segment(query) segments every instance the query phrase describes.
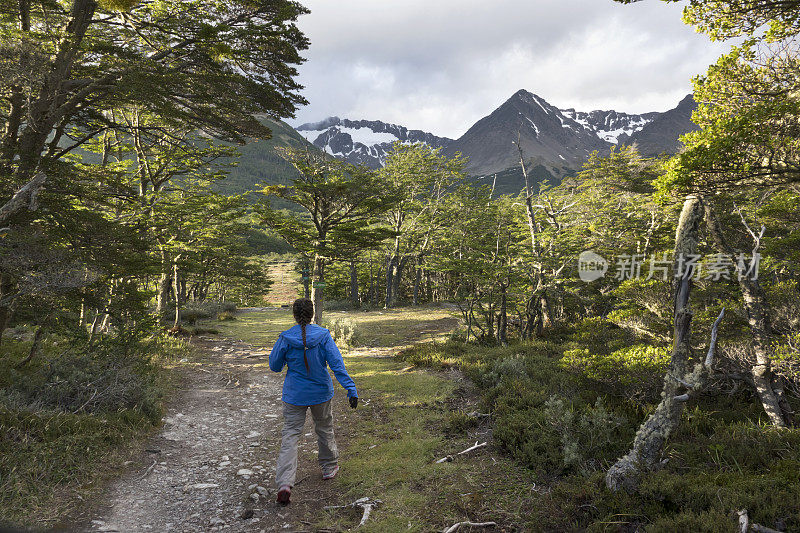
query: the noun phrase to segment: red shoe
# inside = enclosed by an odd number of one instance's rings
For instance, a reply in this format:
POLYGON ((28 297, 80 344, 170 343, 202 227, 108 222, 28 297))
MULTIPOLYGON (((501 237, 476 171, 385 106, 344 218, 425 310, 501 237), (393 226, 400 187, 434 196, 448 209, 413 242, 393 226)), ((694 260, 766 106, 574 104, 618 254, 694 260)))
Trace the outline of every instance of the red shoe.
POLYGON ((324 472, 322 476, 323 481, 324 480, 328 480, 334 478, 337 474, 339 470, 339 465, 335 465, 331 470, 326 473, 324 472))
POLYGON ((277 496, 277 503, 285 506, 290 503, 291 491, 291 487, 287 485, 280 486, 277 496))

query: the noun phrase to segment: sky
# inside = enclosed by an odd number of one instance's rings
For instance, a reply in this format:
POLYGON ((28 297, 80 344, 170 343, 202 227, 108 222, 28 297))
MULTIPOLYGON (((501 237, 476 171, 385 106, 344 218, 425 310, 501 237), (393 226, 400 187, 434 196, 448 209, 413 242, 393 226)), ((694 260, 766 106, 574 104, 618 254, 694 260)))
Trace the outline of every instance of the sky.
POLYGON ((330 116, 354 119, 380 120, 453 138, 461 136, 471 125, 494 110, 520 88, 529 90, 558 107, 582 110, 609 109, 634 113, 671 110, 691 89, 691 77, 706 72, 707 66, 728 49, 728 45, 712 42, 681 21, 682 5, 649 0, 629 5, 600 0, 304 0, 311 13, 301 17, 298 24, 311 41, 298 77, 309 105, 299 109, 292 125, 318 121, 330 116))

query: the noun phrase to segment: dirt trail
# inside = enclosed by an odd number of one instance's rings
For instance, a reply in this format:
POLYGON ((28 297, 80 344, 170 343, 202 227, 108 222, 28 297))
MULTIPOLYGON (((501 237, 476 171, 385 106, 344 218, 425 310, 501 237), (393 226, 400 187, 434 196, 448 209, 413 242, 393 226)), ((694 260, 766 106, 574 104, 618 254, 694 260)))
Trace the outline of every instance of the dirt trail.
MULTIPOLYGON (((142 453, 142 466, 112 484, 105 493, 104 503, 84 526, 83 530, 132 532, 281 531, 301 531, 311 523, 300 521, 305 517, 318 515, 323 505, 330 505, 330 484, 323 483, 315 461, 316 443, 308 420, 305 436, 301 443, 300 466, 293 504, 286 509, 273 502, 275 458, 280 437, 282 374, 271 373, 263 364, 269 355, 266 350, 227 339, 215 339, 203 337, 196 342, 208 355, 208 360, 187 371, 182 390, 167 414, 164 425, 142 453)), ((336 410, 341 411, 347 401, 342 397, 334 400, 336 410)))

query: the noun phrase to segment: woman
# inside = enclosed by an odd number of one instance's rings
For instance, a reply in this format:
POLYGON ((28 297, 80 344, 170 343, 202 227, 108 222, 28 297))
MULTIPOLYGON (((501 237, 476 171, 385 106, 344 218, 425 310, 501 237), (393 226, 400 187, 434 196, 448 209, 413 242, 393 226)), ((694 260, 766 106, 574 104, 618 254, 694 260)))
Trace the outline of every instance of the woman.
POLYGON ((342 356, 328 330, 311 323, 314 316, 314 306, 311 300, 303 298, 294 301, 293 312, 297 325, 281 333, 269 356, 270 369, 277 373, 287 366, 282 398, 284 403, 282 441, 276 468, 276 483, 279 488, 277 498, 278 503, 285 505, 289 503, 297 468, 297 445, 305 423, 306 410, 310 409, 318 439, 319 453, 318 457, 323 479, 332 479, 339 471, 337 446, 334 438, 331 402, 334 393, 332 380, 326 366, 330 367, 339 382, 347 391, 351 408, 357 408, 358 397, 355 385, 345 368, 342 356))

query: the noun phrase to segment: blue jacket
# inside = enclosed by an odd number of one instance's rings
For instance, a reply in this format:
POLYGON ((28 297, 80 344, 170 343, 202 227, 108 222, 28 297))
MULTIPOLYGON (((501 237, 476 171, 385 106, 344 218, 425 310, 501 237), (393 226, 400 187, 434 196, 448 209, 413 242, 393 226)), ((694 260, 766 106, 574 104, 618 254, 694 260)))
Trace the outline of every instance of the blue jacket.
POLYGON ((348 391, 348 397, 358 397, 355 385, 345 368, 343 358, 328 329, 310 323, 306 328, 306 355, 309 367, 307 371, 304 361, 304 354, 301 327, 297 325, 281 333, 269 356, 269 366, 272 371, 279 372, 287 365, 287 372, 284 383, 282 398, 284 402, 298 406, 309 406, 323 403, 331 399, 334 394, 332 379, 325 365, 330 367, 341 386, 348 391))

